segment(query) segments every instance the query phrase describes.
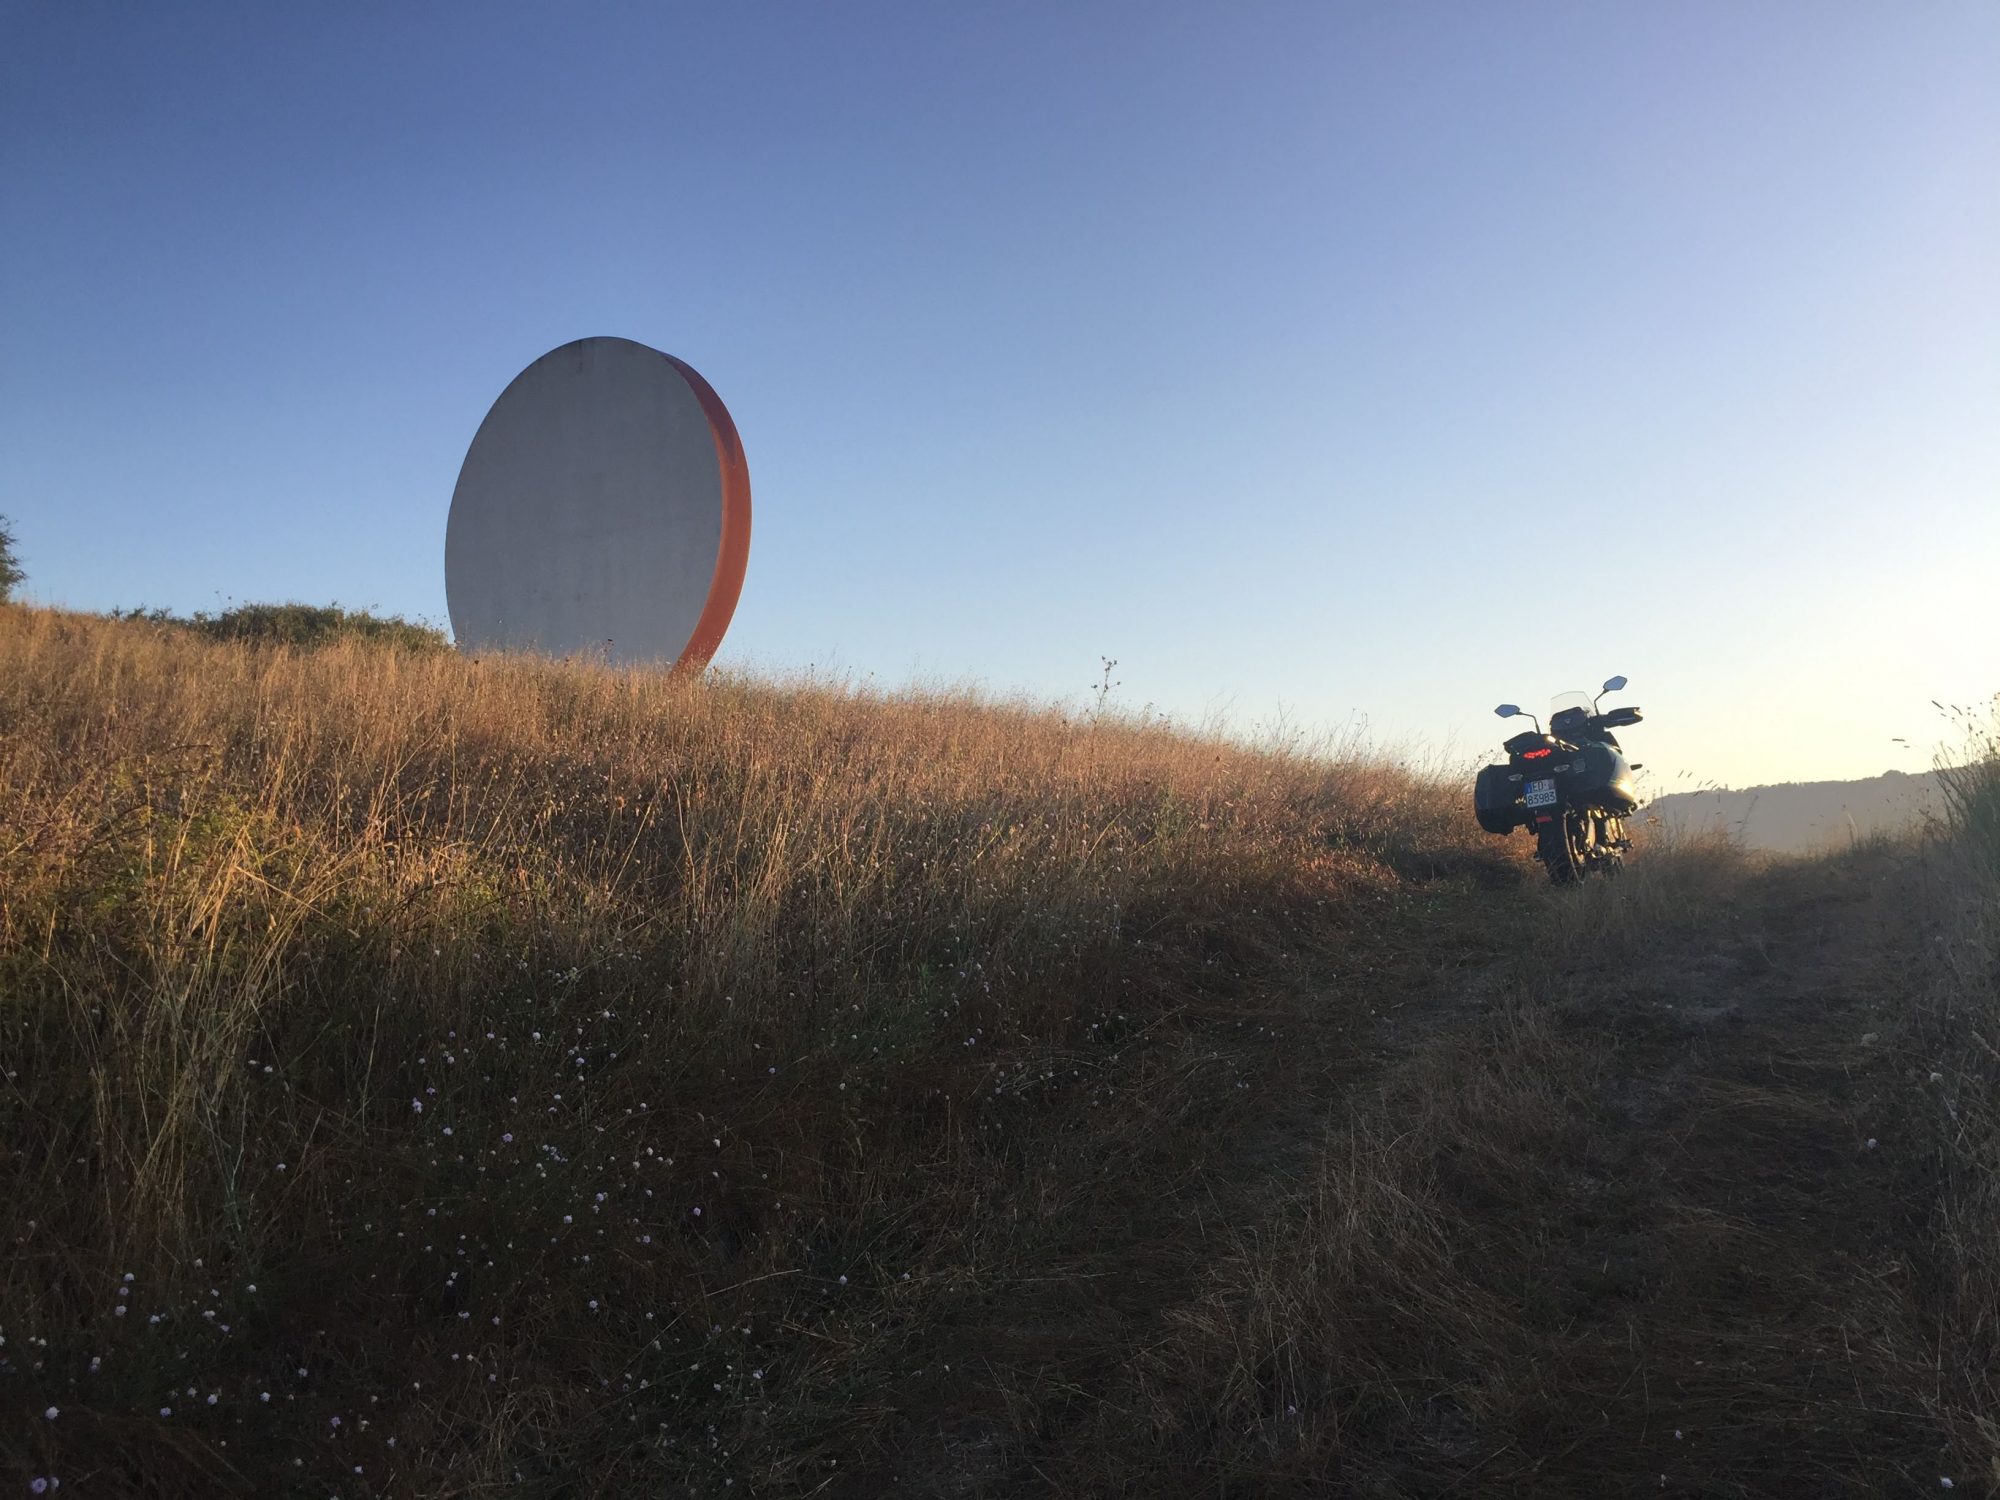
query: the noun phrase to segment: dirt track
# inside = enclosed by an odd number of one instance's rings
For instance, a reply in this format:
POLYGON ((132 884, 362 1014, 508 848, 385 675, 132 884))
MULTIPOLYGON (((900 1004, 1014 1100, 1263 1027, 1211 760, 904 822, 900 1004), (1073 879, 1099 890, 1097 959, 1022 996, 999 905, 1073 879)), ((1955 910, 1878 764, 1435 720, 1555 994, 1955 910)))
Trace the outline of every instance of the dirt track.
POLYGON ((1558 1357, 1573 1352, 1591 1375, 1565 1383, 1576 1404, 1562 1433, 1511 1454, 1518 1478, 1571 1476, 1582 1491, 1620 1453, 1623 1484, 1700 1495, 1890 1494, 1937 1488, 1949 1469, 1936 1419, 1919 1398, 1930 1362, 1919 1309, 1922 1271, 1904 1259, 1909 1215, 1922 1214, 1925 1165, 1910 1111, 1929 1108, 1928 1076, 1902 1047, 1915 917, 1908 861, 1884 854, 1750 874, 1700 919, 1634 943, 1607 965, 1580 951, 1550 983, 1553 1016, 1599 1064, 1594 1138, 1567 1168, 1569 1237, 1550 1241, 1545 1284, 1521 1287, 1523 1305, 1558 1357))
POLYGON ((1931 1404, 1923 1267, 1908 1263, 1930 1184, 1915 1112, 1934 1108, 1927 1073, 1902 1033, 1918 914, 1907 856, 1867 852, 1813 865, 1634 871, 1623 884, 1577 892, 1440 890, 1420 945, 1400 948, 1393 932, 1321 981, 1378 1000, 1364 1028, 1337 1007, 1297 1034, 1267 1129, 1240 1138, 1262 1155, 1260 1180, 1244 1181, 1242 1160, 1214 1200, 1232 1216, 1261 1201, 1261 1221, 1212 1239, 1208 1266, 1137 1305, 1116 1340, 1137 1354, 1034 1437, 989 1428, 975 1463, 962 1445, 937 1456, 956 1493, 1203 1493, 1223 1495, 1861 1496, 1983 1489, 1951 1460, 1931 1404), (1316 1111, 1318 1146, 1300 1139, 1316 1111))

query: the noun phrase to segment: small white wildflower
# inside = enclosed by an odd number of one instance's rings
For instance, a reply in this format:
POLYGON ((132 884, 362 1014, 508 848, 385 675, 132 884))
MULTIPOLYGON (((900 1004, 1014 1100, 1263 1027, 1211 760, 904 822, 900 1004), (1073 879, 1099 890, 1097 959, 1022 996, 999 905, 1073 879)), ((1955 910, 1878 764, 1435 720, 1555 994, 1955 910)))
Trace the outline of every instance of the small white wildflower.
POLYGON ((51 1406, 46 1409, 44 1416, 47 1420, 54 1421, 59 1415, 59 1407, 51 1406))
POLYGON ((411 1102, 412 1111, 416 1113, 422 1113, 424 1108, 423 1101, 419 1098, 413 1098, 411 1102))

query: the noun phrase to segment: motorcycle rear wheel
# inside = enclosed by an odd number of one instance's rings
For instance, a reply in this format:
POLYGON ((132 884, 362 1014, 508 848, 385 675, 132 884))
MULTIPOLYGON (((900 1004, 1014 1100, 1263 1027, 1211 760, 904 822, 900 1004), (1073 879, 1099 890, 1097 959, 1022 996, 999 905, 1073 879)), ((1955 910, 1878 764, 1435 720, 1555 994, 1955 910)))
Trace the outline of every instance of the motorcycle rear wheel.
POLYGON ((1560 819, 1539 829, 1537 855, 1547 870, 1552 884, 1565 885, 1577 882, 1583 874, 1583 864, 1579 856, 1578 839, 1571 827, 1575 815, 1567 813, 1560 819))

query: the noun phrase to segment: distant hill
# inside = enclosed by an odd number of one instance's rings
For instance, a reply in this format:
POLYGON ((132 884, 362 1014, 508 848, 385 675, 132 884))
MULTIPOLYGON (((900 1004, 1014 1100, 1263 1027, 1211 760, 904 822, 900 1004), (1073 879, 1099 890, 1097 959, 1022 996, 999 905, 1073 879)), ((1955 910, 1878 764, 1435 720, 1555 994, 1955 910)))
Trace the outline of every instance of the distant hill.
POLYGON ((1738 832, 1747 846, 1789 853, 1800 853, 1876 833, 1891 833, 1907 828, 1937 806, 1938 783, 1935 773, 1910 774, 1892 770, 1870 779, 1767 785, 1738 790, 1724 789, 1663 795, 1650 802, 1645 810, 1670 825, 1692 831, 1721 825, 1738 832))

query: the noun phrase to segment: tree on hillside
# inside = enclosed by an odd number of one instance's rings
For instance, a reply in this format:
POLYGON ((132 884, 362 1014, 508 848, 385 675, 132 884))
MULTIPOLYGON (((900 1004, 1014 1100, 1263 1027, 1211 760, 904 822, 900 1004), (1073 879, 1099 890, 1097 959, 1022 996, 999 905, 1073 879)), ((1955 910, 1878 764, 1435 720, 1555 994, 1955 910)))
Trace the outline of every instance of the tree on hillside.
POLYGON ((0 603, 6 603, 10 598, 13 590, 25 577, 25 572, 19 565, 14 552, 14 536, 5 516, 0 516, 0 603))

